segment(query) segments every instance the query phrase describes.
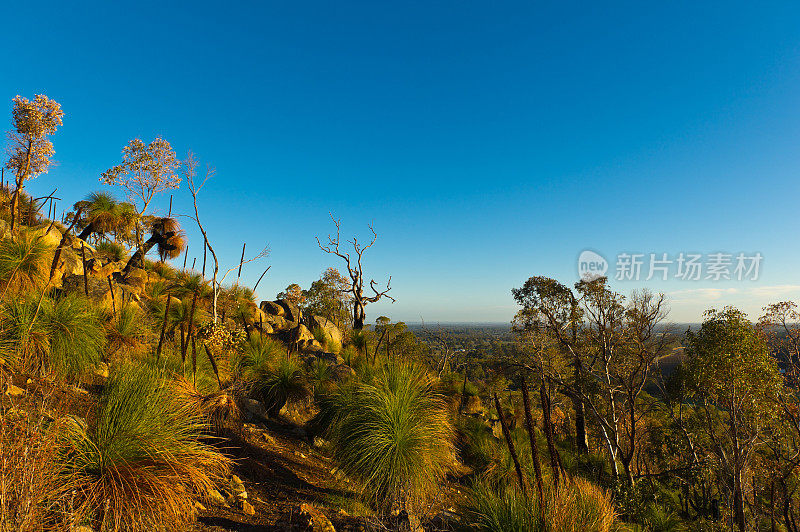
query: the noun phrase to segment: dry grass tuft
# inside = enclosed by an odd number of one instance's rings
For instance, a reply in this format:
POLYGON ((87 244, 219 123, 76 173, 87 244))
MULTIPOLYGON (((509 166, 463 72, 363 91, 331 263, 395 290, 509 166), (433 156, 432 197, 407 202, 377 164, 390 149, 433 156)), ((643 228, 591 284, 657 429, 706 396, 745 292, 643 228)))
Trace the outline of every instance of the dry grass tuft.
POLYGON ((96 423, 91 427, 79 418, 68 418, 62 422, 63 441, 68 452, 69 464, 76 476, 76 487, 80 510, 91 515, 95 530, 106 526, 114 529, 143 530, 171 529, 182 530, 196 515, 195 503, 216 486, 229 471, 230 460, 199 439, 204 426, 203 417, 177 398, 172 387, 148 366, 126 365, 111 376, 101 401, 96 423))

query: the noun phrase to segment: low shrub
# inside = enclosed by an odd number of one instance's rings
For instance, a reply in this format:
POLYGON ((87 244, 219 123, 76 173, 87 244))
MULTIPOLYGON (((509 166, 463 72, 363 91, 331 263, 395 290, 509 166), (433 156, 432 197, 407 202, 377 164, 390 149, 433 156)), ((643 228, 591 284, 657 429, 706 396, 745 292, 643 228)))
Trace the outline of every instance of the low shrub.
POLYGON ((64 457, 75 477, 76 504, 81 512, 91 516, 94 527, 99 530, 107 525, 115 529, 158 530, 166 528, 179 529, 196 515, 196 503, 228 473, 230 461, 199 439, 204 425, 201 415, 178 397, 173 388, 147 365, 130 365, 121 366, 111 377, 105 389, 93 425, 74 417, 60 420, 64 457))

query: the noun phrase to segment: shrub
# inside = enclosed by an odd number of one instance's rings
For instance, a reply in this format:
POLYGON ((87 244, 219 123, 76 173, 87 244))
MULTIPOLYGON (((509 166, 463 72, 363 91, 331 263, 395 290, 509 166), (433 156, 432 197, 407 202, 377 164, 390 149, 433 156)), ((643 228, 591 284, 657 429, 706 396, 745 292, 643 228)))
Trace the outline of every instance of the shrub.
POLYGON ((302 363, 298 357, 287 353, 285 346, 281 343, 270 339, 261 339, 256 335, 252 335, 237 363, 239 373, 243 381, 249 385, 251 392, 262 400, 270 413, 275 414, 291 399, 305 398, 309 392, 305 382, 302 363))
POLYGON ((71 293, 55 300, 45 296, 39 304, 39 297, 11 298, 3 303, 1 317, 3 326, 2 349, 28 370, 56 374, 60 376, 75 377, 98 362, 105 344, 105 338, 100 316, 87 299, 71 293))
POLYGON ((351 387, 345 385, 340 396, 330 401, 335 413, 329 432, 336 459, 345 473, 361 483, 364 495, 383 511, 399 506, 411 511, 427 501, 453 464, 452 428, 443 398, 435 390, 435 381, 423 367, 409 362, 398 362, 382 367, 371 384, 361 382, 351 387))
POLYGON ((499 485, 487 481, 475 483, 469 491, 463 510, 463 517, 466 521, 465 525, 471 530, 490 532, 533 532, 547 529, 538 517, 535 499, 526 500, 518 490, 508 485, 499 485))
POLYGON ((100 242, 95 248, 96 251, 95 256, 101 258, 105 262, 118 262, 127 258, 128 253, 125 247, 121 244, 114 242, 100 242))
POLYGON ((5 298, 6 293, 15 294, 38 290, 49 281, 49 271, 52 255, 48 246, 38 235, 27 231, 21 231, 15 239, 7 238, 0 241, 0 298, 5 298))
POLYGON ((510 531, 530 531, 547 530, 553 532, 610 532, 615 525, 615 514, 608 495, 600 488, 581 478, 571 481, 563 482, 555 494, 551 484, 546 484, 544 522, 543 522, 534 496, 528 500, 510 483, 483 480, 475 483, 469 492, 462 509, 463 515, 472 529, 489 532, 510 531))
POLYGON ((156 372, 144 365, 126 365, 112 375, 105 389, 94 424, 90 426, 80 418, 67 418, 62 421, 64 448, 69 465, 76 475, 76 495, 80 509, 93 517, 95 528, 100 529, 105 522, 115 529, 147 530, 180 527, 192 519, 196 513, 195 502, 216 485, 229 468, 229 460, 199 440, 199 434, 203 427, 202 417, 178 398, 174 392, 156 372))

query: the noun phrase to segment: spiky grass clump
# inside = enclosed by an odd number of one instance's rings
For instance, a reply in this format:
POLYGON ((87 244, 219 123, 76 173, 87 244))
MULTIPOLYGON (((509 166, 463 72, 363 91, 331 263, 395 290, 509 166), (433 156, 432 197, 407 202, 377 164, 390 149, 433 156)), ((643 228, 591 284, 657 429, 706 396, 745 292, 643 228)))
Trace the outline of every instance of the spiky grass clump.
POLYGON ((4 298, 8 294, 17 294, 40 290, 48 281, 50 264, 52 256, 49 246, 40 238, 32 232, 22 231, 14 239, 8 238, 0 240, 0 298, 4 298))
POLYGON ((100 258, 106 262, 117 262, 125 260, 129 254, 126 249, 122 244, 114 242, 102 242, 97 244, 96 248, 95 256, 100 258))
POLYGON ((435 381, 423 367, 403 360, 386 366, 376 376, 372 384, 359 383, 343 397, 332 402, 336 412, 329 431, 329 437, 333 444, 335 457, 344 472, 361 483, 364 495, 382 512, 401 507, 413 511, 423 506, 453 465, 453 432, 445 402, 435 389, 435 381))
POLYGON ((458 446, 462 459, 467 463, 477 469, 483 470, 492 464, 494 458, 498 453, 496 441, 492 434, 491 429, 482 419, 465 416, 459 416, 457 420, 458 446))
POLYGON ((0 346, 5 354, 29 371, 40 373, 51 373, 64 377, 75 377, 99 362, 105 343, 105 338, 100 315, 87 299, 74 294, 69 294, 55 300, 48 297, 40 299, 33 295, 21 298, 9 298, 0 308, 0 321, 2 325, 2 340, 0 346))
POLYGON ((48 367, 60 375, 76 375, 99 362, 105 343, 104 332, 101 321, 101 316, 88 299, 71 293, 54 301, 48 298, 43 301, 40 317, 50 339, 50 346, 48 356, 48 367))
POLYGON ((342 357, 345 364, 351 367, 355 367, 359 364, 363 362, 363 357, 356 349, 352 344, 350 344, 343 347, 340 353, 342 357))
POLYGON ((13 362, 18 369, 35 373, 45 372, 50 343, 47 331, 41 320, 37 319, 37 300, 32 294, 27 297, 14 297, 5 299, 0 305, 0 347, 3 357, 13 362))
POLYGON ((615 524, 616 516, 612 503, 608 495, 603 489, 592 483, 583 479, 574 479, 569 482, 565 482, 561 485, 552 505, 548 508, 547 517, 552 524, 550 530, 568 532, 609 532, 615 524))
POLYGON ((267 409, 272 413, 277 413, 289 400, 300 400, 308 397, 309 391, 304 378, 302 361, 294 355, 287 354, 278 358, 261 379, 255 383, 255 388, 262 398, 267 409))
POLYGON ((538 515, 535 498, 528 500, 514 487, 506 485, 498 485, 491 482, 484 481, 475 483, 469 491, 462 513, 468 528, 479 532, 533 532, 547 530, 538 515))
POLYGON ((69 451, 69 464, 77 476, 77 491, 80 507, 94 517, 94 525, 99 529, 104 523, 114 529, 140 530, 182 529, 196 515, 195 502, 216 485, 229 470, 230 460, 198 439, 205 424, 201 415, 178 397, 174 390, 150 367, 143 365, 125 365, 113 374, 107 385, 93 427, 82 420, 71 417, 64 425, 64 441, 69 451))
POLYGON ((106 324, 106 332, 108 340, 108 351, 110 355, 125 356, 133 355, 138 356, 144 354, 151 345, 154 339, 153 329, 146 315, 138 306, 131 304, 124 304, 106 324))
POLYGON ((237 363, 239 376, 248 386, 253 394, 261 399, 271 414, 275 414, 290 400, 305 399, 309 394, 309 390, 306 382, 302 363, 298 357, 287 353, 285 346, 279 342, 268 338, 262 339, 254 334, 247 343, 237 363))
POLYGON ((281 356, 287 353, 285 345, 278 341, 268 338, 263 338, 259 335, 251 335, 250 339, 246 341, 241 352, 236 355, 234 366, 240 377, 245 380, 254 381, 262 377, 268 367, 281 356))
POLYGON ((470 529, 485 532, 508 531, 593 532, 610 532, 615 525, 616 516, 608 495, 599 487, 582 479, 563 482, 556 493, 548 482, 545 486, 545 510, 541 514, 535 497, 526 498, 512 483, 490 481, 485 479, 475 483, 470 490, 462 508, 462 513, 470 529))
POLYGON ((208 430, 216 434, 224 435, 241 428, 242 414, 237 402, 238 388, 226 389, 219 389, 209 392, 203 392, 194 384, 184 377, 177 377, 175 384, 176 393, 186 401, 192 411, 200 412, 206 423, 208 430))

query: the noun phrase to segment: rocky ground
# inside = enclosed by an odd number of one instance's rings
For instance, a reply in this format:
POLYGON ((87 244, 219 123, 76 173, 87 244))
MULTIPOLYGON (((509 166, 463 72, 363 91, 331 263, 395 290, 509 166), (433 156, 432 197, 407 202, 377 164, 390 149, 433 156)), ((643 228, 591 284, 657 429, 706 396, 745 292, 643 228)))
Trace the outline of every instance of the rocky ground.
MULTIPOLYGON (((380 524, 358 500, 351 484, 324 453, 324 446, 318 448, 308 440, 302 430, 282 421, 262 420, 262 422, 245 424, 241 436, 224 443, 226 450, 236 461, 229 486, 220 492, 216 503, 209 503, 201 513, 194 532, 265 531, 311 530, 321 532, 409 529, 407 523, 380 524)), ((439 522, 447 515, 447 509, 458 495, 459 487, 454 483, 445 490, 438 499, 434 512, 439 514, 439 522)), ((450 530, 443 523, 431 522, 425 526, 425 530, 450 530)))

